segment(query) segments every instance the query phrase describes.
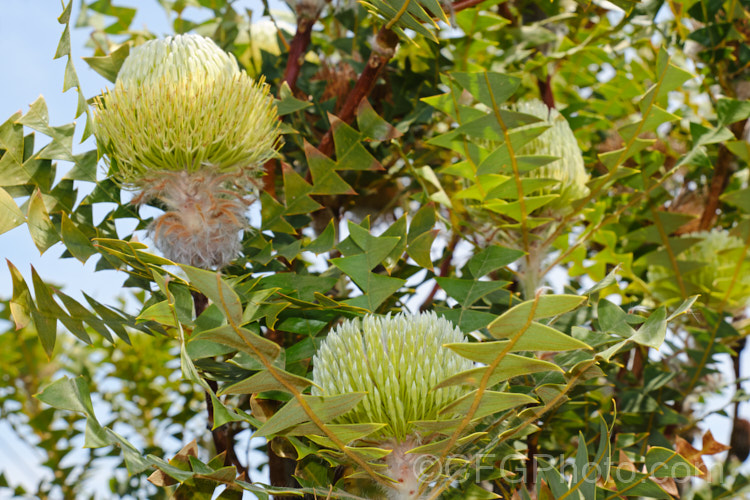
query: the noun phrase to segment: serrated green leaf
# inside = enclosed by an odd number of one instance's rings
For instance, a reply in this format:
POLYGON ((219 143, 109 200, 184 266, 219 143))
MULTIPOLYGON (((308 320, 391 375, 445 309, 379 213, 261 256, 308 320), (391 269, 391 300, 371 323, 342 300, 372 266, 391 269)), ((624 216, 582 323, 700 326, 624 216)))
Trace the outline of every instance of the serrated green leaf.
MULTIPOLYGON (((484 391, 481 396, 481 400, 475 412, 472 416, 473 419, 480 419, 486 416, 504 411, 519 406, 529 404, 537 404, 537 400, 524 394, 509 393, 492 391, 484 391)), ((441 409, 439 415, 466 415, 473 404, 478 390, 474 390, 450 404, 441 409)))
MULTIPOLYGON (((514 350, 555 351, 564 351, 578 349, 591 349, 587 344, 553 328, 536 322, 532 322, 516 342, 513 347, 514 350)), ((489 328, 491 334, 496 338, 504 338, 511 337, 514 335, 506 332, 501 334, 496 330, 492 331, 492 323, 489 328)))
POLYGON ((661 499, 670 499, 674 498, 660 486, 649 479, 649 475, 622 468, 613 468, 611 472, 611 476, 615 484, 615 489, 611 498, 616 498, 625 495, 632 497, 643 497, 661 499))
POLYGON ((745 120, 750 117, 750 101, 746 100, 739 100, 726 98, 722 98, 717 101, 716 110, 718 118, 719 126, 726 126, 741 120, 745 120))
MULTIPOLYGON (((513 151, 512 156, 505 138, 501 136, 502 143, 489 153, 478 165, 476 175, 481 176, 491 174, 502 174, 514 177, 513 162, 514 158, 519 174, 530 172, 558 159, 556 157, 544 156, 520 156, 516 154, 525 145, 545 132, 549 129, 549 125, 543 123, 538 125, 526 127, 520 130, 510 130, 508 135, 510 140, 510 145, 513 151)), ((517 113, 523 117, 530 116, 526 121, 534 123, 540 120, 532 121, 530 115, 517 113)), ((498 134, 503 132, 499 125, 492 124, 498 134)), ((489 118, 495 118, 488 115, 484 120, 489 122, 489 118)), ((506 115, 506 119, 511 118, 506 115)))
POLYGON ((31 321, 31 317, 32 311, 35 307, 29 288, 18 269, 8 260, 6 260, 11 277, 13 289, 11 299, 9 303, 10 311, 17 330, 26 327, 31 321))
POLYGON ((221 277, 220 273, 201 269, 186 265, 179 265, 187 275, 192 285, 207 297, 222 310, 225 315, 230 322, 236 325, 240 324, 243 314, 242 306, 239 297, 232 287, 227 284, 221 277))
POLYGON ((284 215, 307 214, 318 210, 323 207, 309 196, 313 191, 313 187, 309 184, 286 163, 282 163, 283 176, 286 210, 284 215))
POLYGON ((525 301, 508 310, 490 324, 488 328, 491 334, 496 338, 510 337, 535 320, 559 315, 575 309, 585 301, 586 297, 571 295, 543 295, 534 300, 525 301))
POLYGON ((720 197, 721 201, 728 203, 741 209, 743 212, 750 213, 750 188, 745 188, 725 193, 720 197))
POLYGON ((602 332, 610 332, 625 338, 629 338, 636 332, 627 322, 628 315, 618 306, 605 299, 600 299, 597 306, 599 326, 602 332))
POLYGON ((175 320, 172 309, 169 303, 165 300, 152 305, 147 308, 138 315, 137 320, 142 322, 147 321, 155 321, 161 324, 172 326, 177 326, 175 320))
POLYGON ((343 180, 339 174, 335 171, 337 164, 314 147, 305 140, 304 147, 305 154, 311 174, 313 182, 313 189, 312 194, 321 195, 350 194, 356 194, 352 187, 343 180))
POLYGON ((25 220, 24 216, 11 196, 7 192, 7 191, 0 187, 0 235, 22 224, 25 220))
POLYGON ((236 330, 230 325, 224 325, 213 329, 201 332, 197 335, 193 336, 192 340, 209 340, 220 344, 229 346, 235 349, 246 353, 257 360, 265 360, 269 361, 273 360, 279 356, 281 352, 279 345, 271 341, 244 328, 240 328, 236 330))
MULTIPOLYGON (((302 398, 306 405, 317 418, 326 423, 354 408, 364 396, 364 393, 348 393, 340 395, 323 397, 319 396, 303 395, 302 398)), ((286 404, 254 433, 253 437, 265 437, 281 433, 288 429, 304 422, 309 421, 309 417, 298 400, 294 399, 286 404)))
POLYGON ((89 417, 93 417, 94 413, 93 407, 90 396, 90 391, 88 383, 85 378, 81 377, 71 378, 64 376, 44 388, 39 394, 35 395, 36 399, 55 408, 81 413, 89 417))
MULTIPOLYGON (((418 446, 409 451, 410 454, 439 454, 448 450, 447 446, 452 443, 450 439, 443 439, 420 446, 418 446)), ((463 446, 479 439, 487 435, 487 432, 477 432, 464 436, 463 436, 454 442, 454 446, 463 446)))
POLYGON ((544 478, 548 487, 555 498, 563 498, 569 491, 568 483, 554 466, 542 458, 536 458, 541 466, 539 469, 541 474, 544 478))
POLYGON ((427 269, 432 269, 433 267, 430 255, 432 246, 435 239, 439 233, 439 230, 435 229, 421 234, 412 240, 410 240, 407 249, 407 254, 420 266, 427 269))
POLYGON ((32 195, 29 202, 27 215, 29 232, 41 255, 53 245, 61 240, 54 226, 51 222, 40 191, 37 189, 32 195))
POLYGON ((462 87, 468 91, 480 102, 491 108, 494 108, 503 103, 516 92, 521 82, 519 78, 498 73, 485 71, 476 73, 454 72, 450 73, 450 76, 459 83, 462 87))
POLYGON ((323 232, 320 233, 317 238, 304 247, 304 250, 318 254, 324 253, 332 250, 336 240, 336 230, 332 219, 326 227, 323 232))
MULTIPOLYGON (((549 362, 532 358, 510 354, 505 354, 500 362, 492 372, 487 383, 487 387, 491 387, 501 382, 517 376, 548 371, 553 371, 564 372, 561 368, 554 364, 549 362)), ((435 388, 445 387, 464 384, 475 386, 479 386, 489 367, 478 367, 457 374, 439 383, 435 388)), ((450 344, 446 347, 449 347, 456 344, 450 344)))
POLYGON ((62 215, 61 230, 62 240, 68 250, 77 259, 85 263, 89 257, 97 252, 89 239, 70 219, 64 211, 62 215))
POLYGON ((268 391, 280 391, 292 393, 284 383, 288 384, 300 392, 312 384, 311 380, 293 374, 280 369, 274 369, 272 374, 270 370, 263 370, 241 381, 228 386, 219 391, 218 395, 231 394, 251 394, 268 391))
POLYGON ((287 222, 283 217, 285 213, 285 207, 264 191, 261 194, 261 207, 262 229, 291 234, 296 234, 294 227, 287 222))
POLYGON ((666 336, 667 315, 665 306, 660 306, 652 313, 638 330, 635 335, 631 337, 631 341, 657 349, 661 346, 664 341, 666 336))
POLYGON ((702 475, 701 471, 690 462, 675 451, 660 447, 652 447, 647 451, 645 463, 647 470, 651 477, 662 478, 682 478, 702 475))
POLYGON ((356 117, 359 130, 366 138, 377 141, 385 141, 401 137, 403 134, 376 113, 366 97, 360 101, 357 111, 356 117))
POLYGON ((472 257, 467 264, 469 269, 474 277, 480 278, 495 270, 508 265, 514 262, 526 253, 524 251, 504 247, 497 245, 492 245, 472 257))
POLYGON ((115 83, 120 68, 129 54, 130 48, 130 44, 122 44, 115 50, 106 56, 86 57, 83 58, 92 69, 111 82, 115 83))
POLYGON ((362 138, 361 134, 335 116, 329 115, 337 160, 336 163, 336 169, 343 170, 383 170, 382 166, 364 147, 361 143, 362 138))
POLYGON ((346 300, 345 303, 351 306, 358 307, 374 312, 383 302, 401 288, 406 282, 406 280, 382 275, 371 272, 368 272, 364 279, 358 282, 354 281, 365 293, 361 296, 346 300))
MULTIPOLYGON (((361 424, 327 424, 326 428, 333 433, 342 441, 348 443, 361 439, 385 427, 388 424, 376 423, 365 423, 361 424)), ((315 435, 322 436, 323 434, 316 424, 308 422, 296 426, 286 431, 285 435, 289 436, 302 435, 310 436, 315 435)), ((330 439, 326 442, 330 443, 330 439)))
POLYGON ((444 317, 458 327, 465 333, 469 333, 486 327, 492 321, 497 317, 487 312, 464 308, 457 308, 451 309, 442 307, 438 307, 434 310, 437 314, 444 317))
POLYGON ((418 210, 414 215, 409 225, 408 236, 408 242, 411 243, 414 239, 433 228, 436 222, 435 207, 434 203, 427 203, 418 210))
POLYGON ((524 206, 522 207, 520 201, 508 202, 496 199, 485 202, 483 207, 496 213, 509 217, 520 223, 524 218, 524 213, 527 217, 528 214, 542 207, 558 198, 560 195, 542 195, 540 196, 531 196, 523 198, 524 206))
POLYGON ((487 295, 503 288, 509 284, 509 282, 503 281, 484 281, 444 277, 437 277, 436 280, 446 293, 464 307, 469 307, 478 300, 487 295))
POLYGON ((279 91, 280 99, 276 100, 276 104, 278 116, 284 116, 307 108, 313 105, 313 103, 307 101, 303 101, 295 98, 287 82, 283 81, 279 91))

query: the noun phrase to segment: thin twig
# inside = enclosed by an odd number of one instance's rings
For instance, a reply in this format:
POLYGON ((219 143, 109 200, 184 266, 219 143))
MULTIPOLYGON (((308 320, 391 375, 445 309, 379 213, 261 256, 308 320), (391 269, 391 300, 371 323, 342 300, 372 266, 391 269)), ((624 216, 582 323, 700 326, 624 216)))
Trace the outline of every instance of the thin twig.
MULTIPOLYGON (((728 184, 729 178, 731 173, 730 166, 735 156, 722 144, 719 148, 717 161, 713 173, 708 195, 700 221, 699 229, 704 231, 710 229, 716 217, 716 211, 719 207, 720 201, 720 196, 728 184)), ((729 127, 736 137, 740 138, 746 122, 740 121, 729 127)))
POLYGON ((457 0, 450 5, 452 5, 452 9, 453 13, 473 7, 485 1, 486 0, 457 0))
POLYGON ((526 470, 526 486, 529 492, 536 492, 537 474, 538 463, 536 458, 538 450, 538 444, 539 432, 535 432, 527 436, 527 445, 528 449, 527 453, 526 470))
POLYGON ((287 83, 293 91, 296 87, 296 83, 299 76, 304 57, 311 41, 312 28, 316 19, 312 19, 304 17, 300 17, 297 25, 297 29, 291 43, 286 66, 283 77, 283 81, 287 83))

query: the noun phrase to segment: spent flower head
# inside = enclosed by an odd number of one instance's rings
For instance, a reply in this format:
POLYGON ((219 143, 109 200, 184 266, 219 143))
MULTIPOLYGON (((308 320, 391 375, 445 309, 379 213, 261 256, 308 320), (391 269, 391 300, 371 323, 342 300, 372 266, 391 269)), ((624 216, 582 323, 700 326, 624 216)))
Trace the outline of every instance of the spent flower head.
MULTIPOLYGON (((699 240, 677 255, 677 262, 680 268, 680 273, 686 296, 701 294, 703 299, 707 304, 715 306, 723 302, 726 310, 737 312, 750 305, 750 261, 747 257, 743 240, 724 229, 715 229, 710 231, 704 231, 683 235, 682 238, 698 238, 699 240)), ((658 300, 683 299, 682 291, 672 268, 657 266, 649 266, 647 276, 652 292, 658 300)))

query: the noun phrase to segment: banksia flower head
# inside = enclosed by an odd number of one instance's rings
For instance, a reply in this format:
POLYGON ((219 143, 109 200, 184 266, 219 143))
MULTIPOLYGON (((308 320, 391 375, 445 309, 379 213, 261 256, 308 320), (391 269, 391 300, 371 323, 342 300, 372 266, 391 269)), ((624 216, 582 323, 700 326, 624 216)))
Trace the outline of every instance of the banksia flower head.
POLYGON ((386 426, 367 438, 393 451, 385 459, 389 474, 396 482, 391 493, 392 498, 417 498, 420 480, 413 466, 419 455, 407 452, 421 444, 421 437, 414 422, 425 420, 449 420, 456 415, 440 415, 438 410, 469 392, 463 386, 452 386, 433 390, 432 388, 445 379, 471 368, 472 362, 441 346, 448 343, 466 342, 464 335, 447 320, 431 312, 417 315, 402 314, 382 316, 367 315, 361 322, 357 319, 344 322, 328 335, 313 360, 314 395, 332 395, 350 392, 366 392, 365 396, 355 408, 337 419, 335 423, 382 423, 386 426))
MULTIPOLYGON (((710 231, 704 231, 683 235, 682 238, 699 238, 699 241, 677 255, 677 261, 680 268, 680 276, 687 296, 701 294, 704 301, 709 305, 716 306, 726 299, 725 308, 729 311, 738 312, 750 304, 750 262, 745 254, 745 245, 742 240, 723 229, 715 229, 710 231)), ((661 300, 678 299, 684 298, 673 269, 660 266, 649 266, 647 276, 654 296, 661 300)))
MULTIPOLYGON (((589 192, 586 184, 590 178, 586 171, 581 151, 576 139, 566 119, 555 108, 550 108, 537 98, 518 102, 509 107, 511 110, 538 117, 551 127, 523 146, 515 155, 534 155, 555 156, 559 159, 531 171, 528 175, 538 178, 544 178, 558 180, 558 184, 547 189, 543 194, 560 194, 560 198, 547 206, 560 207, 568 205, 573 201, 586 196, 589 192)), ((534 123, 513 130, 536 127, 543 123, 534 123)))
POLYGON ((171 259, 204 267, 223 266, 236 255, 238 234, 245 226, 246 196, 263 172, 263 163, 274 155, 279 143, 279 127, 276 108, 262 79, 256 82, 240 69, 233 56, 223 51, 210 39, 196 35, 178 35, 148 42, 133 49, 120 70, 114 88, 96 99, 94 109, 95 134, 100 152, 104 154, 111 178, 123 186, 142 190, 136 201, 142 203, 157 198, 174 213, 163 216, 151 229, 156 245, 171 259), (195 256, 190 256, 190 248, 184 248, 189 240, 206 241, 201 235, 210 234, 211 245, 227 246, 208 253, 208 248, 196 249, 195 256), (212 227, 190 232, 204 222, 212 227))

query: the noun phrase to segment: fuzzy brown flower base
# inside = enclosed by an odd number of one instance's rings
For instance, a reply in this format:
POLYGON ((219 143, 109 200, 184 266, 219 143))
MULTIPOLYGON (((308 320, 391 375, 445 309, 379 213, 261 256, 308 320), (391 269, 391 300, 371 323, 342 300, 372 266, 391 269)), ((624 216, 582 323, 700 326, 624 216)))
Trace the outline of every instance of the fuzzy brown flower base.
POLYGON ((176 172, 159 172, 138 182, 142 192, 132 201, 136 204, 142 204, 152 200, 160 200, 165 206, 167 211, 149 226, 149 233, 157 248, 170 260, 202 268, 221 268, 233 260, 241 250, 239 232, 247 227, 245 212, 250 202, 246 197, 248 191, 234 182, 236 176, 228 174, 216 174, 205 171, 192 172, 180 171, 176 172))

